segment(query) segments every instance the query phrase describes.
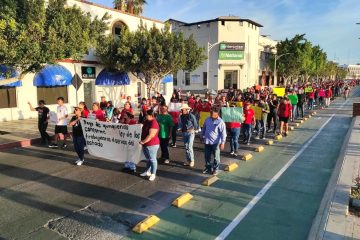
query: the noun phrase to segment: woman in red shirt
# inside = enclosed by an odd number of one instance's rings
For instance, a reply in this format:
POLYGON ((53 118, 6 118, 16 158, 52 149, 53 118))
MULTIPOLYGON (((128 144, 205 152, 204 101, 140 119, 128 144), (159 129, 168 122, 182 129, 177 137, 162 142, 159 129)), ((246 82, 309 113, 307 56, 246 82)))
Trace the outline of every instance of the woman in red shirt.
POLYGON ((156 177, 157 165, 157 153, 159 148, 160 142, 158 135, 159 129, 159 125, 154 116, 154 111, 151 109, 146 112, 145 120, 143 125, 140 144, 143 145, 143 152, 146 158, 147 162, 147 170, 139 176, 145 177, 149 177, 149 181, 154 181, 156 177))
POLYGON ((83 117, 84 118, 88 118, 88 117, 90 113, 90 112, 85 103, 86 102, 80 102, 79 104, 79 108, 83 109, 82 113, 83 117))
POLYGON ((292 106, 287 97, 285 97, 280 103, 278 111, 278 113, 280 124, 280 135, 284 134, 283 133, 283 130, 285 130, 284 137, 285 135, 285 138, 288 134, 288 123, 289 119, 292 115, 292 106), (285 126, 285 129, 284 128, 285 126))
POLYGON ((96 103, 93 103, 92 108, 91 118, 96 120, 105 122, 106 120, 106 119, 104 112, 100 109, 100 106, 98 102, 94 102, 96 103))
POLYGON ((124 104, 124 108, 121 112, 120 121, 121 123, 125 123, 127 116, 127 112, 131 112, 129 113, 133 114, 133 109, 132 111, 131 104, 128 102, 127 102, 124 104))
POLYGON ((244 143, 248 145, 250 145, 251 136, 252 130, 252 126, 255 125, 256 120, 255 117, 255 113, 253 109, 251 107, 250 103, 246 102, 245 104, 244 102, 244 111, 243 109, 244 117, 243 131, 244 137, 244 143))

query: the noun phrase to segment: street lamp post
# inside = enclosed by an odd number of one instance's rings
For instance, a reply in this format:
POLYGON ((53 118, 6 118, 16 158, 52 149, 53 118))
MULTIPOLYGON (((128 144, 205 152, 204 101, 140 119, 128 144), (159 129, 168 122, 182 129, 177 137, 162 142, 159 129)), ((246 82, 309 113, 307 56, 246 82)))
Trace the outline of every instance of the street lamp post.
POLYGON ((278 84, 277 83, 277 60, 286 55, 292 54, 290 53, 284 53, 286 54, 276 55, 275 56, 274 71, 274 85, 278 84))
POLYGON ((210 74, 210 51, 217 45, 223 42, 217 42, 212 44, 208 42, 207 45, 208 43, 207 48, 208 46, 207 51, 207 85, 206 87, 208 88, 209 84, 210 76, 209 78, 210 74))

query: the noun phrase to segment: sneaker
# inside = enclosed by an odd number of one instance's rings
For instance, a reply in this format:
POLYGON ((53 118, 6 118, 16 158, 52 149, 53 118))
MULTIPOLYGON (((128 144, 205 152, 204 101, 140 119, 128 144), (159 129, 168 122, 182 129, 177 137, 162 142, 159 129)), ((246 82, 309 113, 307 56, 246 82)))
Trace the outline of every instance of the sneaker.
POLYGON ((250 142, 247 142, 246 145, 250 145, 250 142))
POLYGON ((150 177, 151 175, 152 174, 148 171, 145 172, 139 175, 142 177, 150 177))
POLYGON ((154 181, 156 177, 156 175, 155 174, 151 174, 149 178, 149 181, 154 181))
POLYGON ((234 151, 232 151, 231 150, 230 155, 234 155, 234 151))
POLYGON ((164 162, 164 164, 169 164, 171 162, 167 159, 165 159, 164 162))
POLYGON ((76 166, 81 160, 82 159, 78 159, 75 163, 76 166))
POLYGON ((65 144, 64 143, 62 147, 63 149, 68 147, 67 146, 66 144, 65 144))
POLYGON ((85 146, 84 149, 84 151, 88 150, 87 146, 85 146))
POLYGON ((80 166, 84 163, 84 160, 79 160, 81 161, 77 162, 77 164, 75 165, 80 166))
POLYGON ((218 170, 216 169, 212 172, 212 176, 213 174, 214 176, 218 175, 218 170))
POLYGON ((53 143, 48 146, 50 148, 57 148, 59 146, 57 144, 53 143))
POLYGON ((189 166, 192 167, 196 166, 195 165, 193 160, 192 162, 190 162, 189 166))
POLYGON ((172 144, 171 147, 176 148, 177 147, 176 144, 172 144))
POLYGON ((238 152, 234 152, 233 155, 235 157, 239 156, 238 155, 238 152))
POLYGON ((210 174, 211 172, 212 171, 207 168, 205 168, 202 173, 205 174, 210 174))

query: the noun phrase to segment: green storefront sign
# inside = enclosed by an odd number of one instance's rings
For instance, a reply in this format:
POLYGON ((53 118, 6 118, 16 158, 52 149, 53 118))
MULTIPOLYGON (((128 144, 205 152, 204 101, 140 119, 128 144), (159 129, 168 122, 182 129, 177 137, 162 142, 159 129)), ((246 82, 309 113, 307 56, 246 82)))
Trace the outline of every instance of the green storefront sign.
POLYGON ((219 51, 219 59, 222 60, 240 60, 244 59, 244 51, 219 51))
POLYGON ((81 66, 82 78, 85 79, 95 79, 96 77, 96 68, 94 67, 83 66, 82 68, 81 66))

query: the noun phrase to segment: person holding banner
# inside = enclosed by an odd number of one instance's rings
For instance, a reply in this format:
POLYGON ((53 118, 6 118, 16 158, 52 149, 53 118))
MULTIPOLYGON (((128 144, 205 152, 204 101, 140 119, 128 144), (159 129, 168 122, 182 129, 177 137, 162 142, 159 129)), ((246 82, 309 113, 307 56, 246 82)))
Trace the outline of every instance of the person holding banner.
POLYGON ((157 167, 157 154, 159 147, 160 141, 158 135, 159 129, 159 125, 154 116, 154 111, 151 109, 147 110, 145 118, 143 125, 140 144, 143 146, 143 152, 147 161, 147 167, 145 172, 139 175, 145 177, 149 177, 149 181, 154 181, 156 177, 157 167))
POLYGON ((178 130, 181 130, 183 135, 183 140, 185 145, 186 153, 186 158, 187 162, 183 164, 185 165, 184 166, 194 167, 195 163, 194 162, 194 157, 193 144, 195 137, 195 131, 199 129, 198 123, 195 116, 191 113, 190 112, 191 108, 187 104, 183 104, 180 109, 182 113, 179 118, 178 123, 179 123, 178 130))
POLYGON ((248 102, 247 101, 244 105, 244 119, 243 128, 244 138, 243 142, 248 145, 250 145, 251 136, 252 132, 252 126, 256 124, 255 114, 254 110, 251 108, 251 104, 248 102))
POLYGON ((86 141, 85 141, 84 137, 80 120, 82 116, 83 109, 79 108, 80 107, 75 107, 74 111, 75 115, 71 119, 69 125, 72 126, 73 140, 74 148, 78 156, 78 160, 74 163, 78 166, 81 166, 84 162, 84 149, 86 141))
POLYGON ((220 151, 225 149, 226 136, 226 126, 224 122, 219 116, 220 108, 212 108, 210 112, 211 116, 205 120, 205 122, 202 131, 203 140, 205 144, 205 168, 203 172, 204 174, 208 174, 212 173, 213 175, 217 175, 219 170, 220 162, 220 151), (214 154, 214 160, 211 164, 211 158, 214 154))
MULTIPOLYGON (((230 136, 230 155, 237 157, 238 153, 239 146, 239 142, 238 142, 240 134, 241 128, 241 122, 226 122, 226 126, 229 130, 230 136)), ((234 104, 229 107, 237 107, 234 104)))
POLYGON ((161 105, 160 108, 160 113, 157 117, 156 119, 158 123, 160 128, 159 133, 160 144, 161 152, 161 160, 163 160, 165 164, 169 164, 170 163, 169 158, 169 151, 168 147, 169 143, 169 140, 172 135, 172 131, 174 124, 173 120, 171 116, 168 112, 168 107, 165 105, 161 105))

